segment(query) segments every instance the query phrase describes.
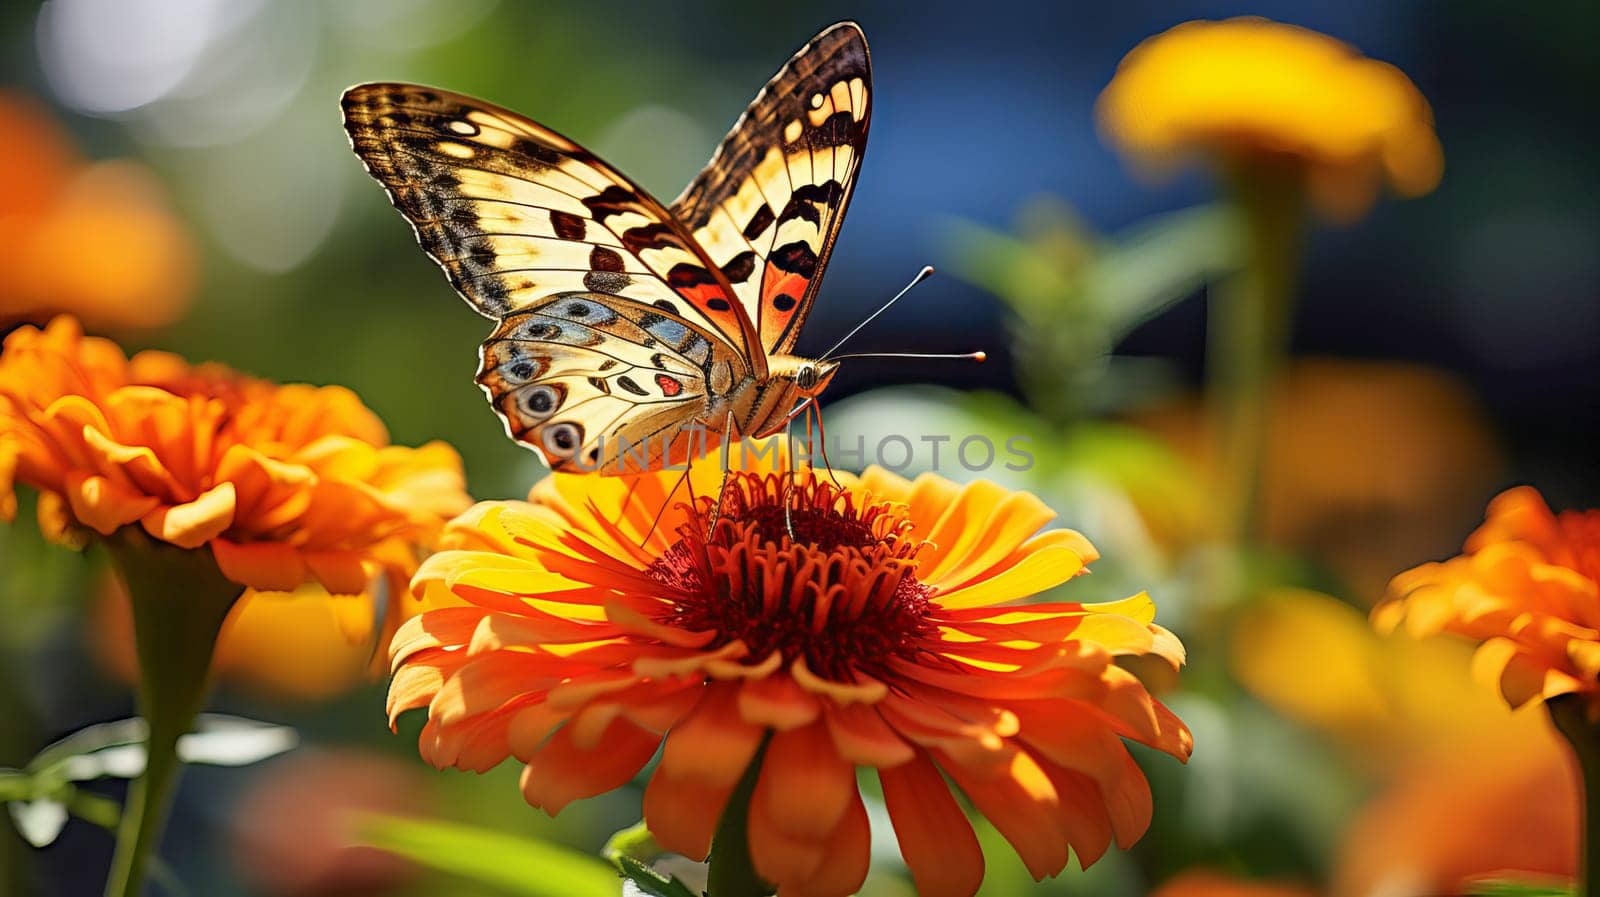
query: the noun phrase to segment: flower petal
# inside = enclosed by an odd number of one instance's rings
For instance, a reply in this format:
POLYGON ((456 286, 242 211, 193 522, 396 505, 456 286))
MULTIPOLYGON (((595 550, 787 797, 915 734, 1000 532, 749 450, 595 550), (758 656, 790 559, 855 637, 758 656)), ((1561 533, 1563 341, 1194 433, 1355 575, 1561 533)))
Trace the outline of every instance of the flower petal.
POLYGON ((897 767, 878 771, 889 816, 897 836, 901 852, 921 897, 970 897, 977 891, 984 873, 985 863, 982 851, 971 824, 952 794, 948 785, 926 754, 918 753, 914 759, 897 767))
POLYGON ((203 493, 191 502, 153 509, 141 519, 142 527, 152 536, 186 549, 197 548, 226 531, 234 521, 236 492, 232 483, 224 482, 203 493))

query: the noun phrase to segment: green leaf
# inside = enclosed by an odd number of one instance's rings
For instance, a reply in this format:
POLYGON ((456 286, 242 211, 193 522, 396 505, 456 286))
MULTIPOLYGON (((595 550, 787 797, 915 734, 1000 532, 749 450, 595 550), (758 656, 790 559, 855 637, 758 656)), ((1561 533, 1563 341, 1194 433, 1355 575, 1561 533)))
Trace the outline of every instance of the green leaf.
POLYGON ((618 856, 617 861, 627 881, 637 886, 638 891, 651 897, 701 897, 680 880, 672 876, 660 873, 643 862, 630 856, 618 856))
POLYGON ((1116 235, 1111 248, 1100 255, 1087 270, 1083 287, 1115 341, 1205 285, 1235 270, 1239 264, 1238 230, 1231 210, 1215 204, 1180 210, 1152 218, 1131 230, 1116 235))
POLYGON ((613 834, 602 848, 601 855, 605 860, 620 865, 622 859, 630 858, 648 863, 648 862, 665 853, 642 820, 641 822, 613 834))
POLYGON ((1553 884, 1549 881, 1522 881, 1498 879, 1474 882, 1469 885, 1468 897, 1574 897, 1576 892, 1572 886, 1553 884))
POLYGON ((360 822, 359 836, 364 843, 406 858, 425 867, 490 886, 519 897, 615 897, 619 886, 618 871, 600 860, 558 845, 491 830, 443 821, 369 815, 360 822))

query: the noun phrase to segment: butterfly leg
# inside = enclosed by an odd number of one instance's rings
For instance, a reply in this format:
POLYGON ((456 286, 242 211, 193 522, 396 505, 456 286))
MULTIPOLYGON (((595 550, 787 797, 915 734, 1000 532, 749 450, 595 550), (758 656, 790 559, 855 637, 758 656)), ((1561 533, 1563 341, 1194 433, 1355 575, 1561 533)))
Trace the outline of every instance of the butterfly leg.
MULTIPOLYGON (((687 465, 684 470, 671 489, 664 497, 661 505, 654 517, 652 524, 643 536, 638 544, 642 547, 647 543, 659 525, 666 511, 671 505, 673 496, 688 480, 690 471, 687 465)), ((691 506, 694 502, 692 481, 689 486, 691 506)))
POLYGON ((824 461, 824 465, 835 486, 842 490, 842 485, 835 474, 827 455, 826 446, 826 436, 820 406, 813 405, 818 433, 818 438, 821 443, 820 453, 824 461))
POLYGON ((721 511, 725 491, 731 472, 731 439, 734 427, 734 415, 731 409, 727 415, 722 433, 721 459, 722 469, 722 476, 708 525, 707 536, 708 541, 712 536, 721 511))

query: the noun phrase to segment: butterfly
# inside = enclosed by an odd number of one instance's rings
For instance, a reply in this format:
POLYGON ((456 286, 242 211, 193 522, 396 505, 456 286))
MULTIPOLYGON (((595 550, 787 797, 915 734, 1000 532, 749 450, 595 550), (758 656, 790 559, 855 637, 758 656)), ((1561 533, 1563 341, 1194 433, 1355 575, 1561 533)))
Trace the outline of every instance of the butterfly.
POLYGON ((792 354, 838 234, 862 162, 871 114, 871 62, 863 33, 853 22, 829 26, 798 51, 758 93, 704 168, 669 207, 577 143, 512 111, 449 91, 398 82, 354 86, 341 98, 345 127, 355 153, 414 229, 419 242, 470 306, 498 323, 481 347, 477 380, 513 438, 537 450, 552 470, 625 474, 684 464, 724 439, 774 434, 830 383, 839 362, 792 354))

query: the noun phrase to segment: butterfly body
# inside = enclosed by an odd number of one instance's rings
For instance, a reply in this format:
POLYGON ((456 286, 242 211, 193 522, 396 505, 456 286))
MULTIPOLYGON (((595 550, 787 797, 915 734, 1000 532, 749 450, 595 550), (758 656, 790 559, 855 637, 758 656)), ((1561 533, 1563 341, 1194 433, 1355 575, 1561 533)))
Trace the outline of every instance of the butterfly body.
POLYGON ((731 438, 780 432, 800 402, 815 398, 832 378, 838 363, 793 354, 845 212, 864 149, 870 114, 870 63, 859 27, 843 22, 814 37, 762 90, 720 145, 710 164, 669 208, 572 140, 508 110, 448 91, 408 84, 365 84, 346 91, 342 104, 353 149, 415 229, 420 244, 474 309, 497 323, 480 350, 479 383, 514 438, 536 449, 553 469, 622 474, 681 464, 731 438))

